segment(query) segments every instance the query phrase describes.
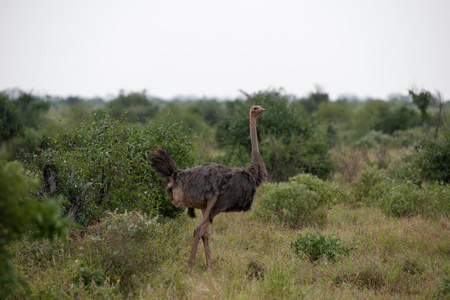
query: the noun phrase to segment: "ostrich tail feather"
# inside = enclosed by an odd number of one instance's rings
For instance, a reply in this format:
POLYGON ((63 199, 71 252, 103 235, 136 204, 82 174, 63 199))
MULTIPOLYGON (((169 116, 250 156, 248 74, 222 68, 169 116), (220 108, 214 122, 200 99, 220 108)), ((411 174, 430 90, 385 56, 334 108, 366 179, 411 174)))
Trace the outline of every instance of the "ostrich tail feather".
POLYGON ((150 157, 152 169, 153 168, 157 174, 163 178, 167 178, 171 176, 177 171, 177 167, 175 162, 166 149, 165 149, 161 147, 157 147, 152 153, 150 157))

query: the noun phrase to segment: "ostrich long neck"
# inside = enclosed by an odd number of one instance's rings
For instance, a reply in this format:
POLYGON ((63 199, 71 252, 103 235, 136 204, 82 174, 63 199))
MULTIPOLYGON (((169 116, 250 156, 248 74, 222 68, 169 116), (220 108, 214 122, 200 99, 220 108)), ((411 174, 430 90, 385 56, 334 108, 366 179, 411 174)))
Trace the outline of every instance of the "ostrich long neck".
POLYGON ((255 158, 258 158, 255 156, 260 156, 258 144, 257 135, 256 118, 251 116, 250 117, 250 134, 252 150, 252 163, 253 163, 255 158))
POLYGON ((252 157, 250 166, 249 171, 255 176, 256 181, 258 187, 262 182, 266 180, 268 175, 262 158, 259 151, 257 136, 256 119, 255 117, 250 116, 250 134, 252 150, 252 157))

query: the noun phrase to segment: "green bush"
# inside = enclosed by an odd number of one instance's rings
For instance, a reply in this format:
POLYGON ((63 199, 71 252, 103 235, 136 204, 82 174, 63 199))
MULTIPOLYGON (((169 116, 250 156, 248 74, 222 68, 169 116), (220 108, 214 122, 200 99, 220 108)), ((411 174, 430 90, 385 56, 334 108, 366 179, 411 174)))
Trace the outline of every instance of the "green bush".
POLYGON ((409 216, 417 214, 420 210, 419 208, 421 204, 423 197, 423 190, 410 182, 399 182, 389 186, 389 189, 385 191, 383 195, 379 200, 378 204, 383 211, 388 215, 399 217, 404 216, 409 216))
POLYGON ((393 165, 388 168, 388 171, 393 179, 401 181, 410 181, 420 187, 422 183, 422 177, 416 163, 414 161, 415 158, 409 155, 402 159, 400 164, 393 165))
POLYGON ((97 286, 99 286, 103 285, 104 281, 106 280, 106 276, 103 274, 101 270, 97 269, 91 270, 90 268, 86 267, 81 267, 78 271, 77 276, 73 279, 74 283, 79 283, 81 280, 86 287, 90 285, 93 280, 97 286))
POLYGON ((319 233, 311 233, 309 232, 304 235, 299 234, 297 238, 291 241, 290 246, 296 254, 300 256, 304 256, 312 262, 319 260, 320 258, 324 256, 330 261, 336 261, 340 255, 347 256, 349 255, 349 253, 353 248, 349 246, 341 244, 341 239, 332 235, 323 235, 319 233))
POLYGON ((172 121, 169 116, 164 123, 158 123, 147 121, 142 127, 128 124, 124 114, 120 119, 112 118, 108 109, 101 115, 96 114, 85 118, 79 125, 68 127, 62 126, 56 136, 47 139, 48 149, 41 151, 36 155, 30 154, 26 156, 28 167, 35 175, 40 177, 43 191, 51 196, 58 194, 63 195, 69 200, 64 207, 66 213, 74 216, 77 221, 83 224, 88 224, 97 220, 107 211, 132 209, 136 208, 152 215, 176 216, 181 210, 170 203, 166 198, 163 185, 151 168, 147 159, 154 147, 163 145, 171 154, 181 169, 192 165, 193 159, 190 153, 192 147, 190 133, 184 130, 182 126, 172 121))
POLYGON ((159 108, 155 100, 146 95, 146 91, 138 92, 131 92, 126 94, 121 90, 117 98, 113 99, 111 102, 111 106, 112 108, 111 113, 112 117, 117 118, 121 116, 123 111, 126 110, 128 118, 134 121, 139 121, 145 123, 146 118, 150 118, 156 115, 159 108))
POLYGON ((185 246, 190 242, 190 235, 185 237, 186 220, 181 218, 160 220, 159 216, 153 217, 137 211, 126 211, 122 213, 115 211, 107 214, 95 225, 84 228, 84 234, 71 245, 67 245, 67 252, 73 253, 80 261, 80 265, 86 269, 84 273, 78 273, 78 281, 81 276, 86 285, 86 280, 102 281, 107 277, 109 284, 118 284, 121 292, 127 294, 138 285, 137 278, 144 278, 150 273, 155 272, 164 263, 172 259, 177 260, 184 255, 186 250, 185 246))
POLYGON ((141 288, 152 284, 153 278, 167 271, 160 269, 168 266, 175 265, 177 270, 185 267, 185 253, 192 240, 192 224, 185 218, 166 218, 150 216, 138 211, 126 211, 122 213, 115 211, 106 214, 99 222, 92 226, 72 228, 70 236, 65 239, 58 239, 54 242, 42 241, 31 243, 22 240, 15 243, 11 247, 16 254, 13 262, 30 281, 29 289, 19 289, 17 293, 17 299, 33 299, 37 298, 52 299, 111 299, 136 298, 141 288))
POLYGON ((380 137, 384 138, 388 137, 380 134, 392 135, 395 132, 407 130, 420 125, 420 120, 419 115, 414 108, 406 104, 402 104, 398 105, 391 102, 387 102, 382 100, 376 100, 372 99, 359 104, 361 105, 357 108, 356 108, 348 123, 349 127, 354 133, 356 139, 361 138, 371 131, 379 132, 380 137))
POLYGON ((352 197, 352 201, 357 204, 361 204, 365 202, 369 202, 374 198, 369 197, 372 188, 379 183, 386 179, 387 175, 386 171, 380 169, 376 166, 372 166, 364 165, 360 176, 354 183, 352 187, 351 193, 352 197))
POLYGON ((265 192, 263 196, 260 200, 260 205, 255 208, 255 216, 260 219, 267 221, 272 219, 276 221, 294 228, 310 225, 321 225, 325 224, 329 206, 335 203, 339 199, 346 199, 347 195, 337 184, 329 182, 323 181, 316 176, 309 174, 300 174, 289 179, 289 182, 284 182, 272 184, 266 184, 264 187, 265 192))
MULTIPOLYGON (((161 250, 156 249, 163 246, 157 242, 159 227, 157 217, 151 218, 143 214, 136 212, 125 212, 122 214, 115 212, 107 215, 99 224, 89 227, 88 233, 91 238, 90 245, 86 245, 90 252, 85 256, 90 258, 92 265, 87 261, 84 262, 90 269, 97 270, 86 274, 92 276, 87 278, 91 280, 93 276, 98 286, 106 277, 110 278, 113 282, 120 282, 120 290, 127 291, 133 286, 132 277, 133 274, 142 273, 149 269, 153 269, 158 263, 164 255, 161 250)), ((85 279, 83 274, 79 274, 85 279)), ((87 284, 91 282, 88 280, 87 284)))
POLYGON ((382 203, 382 199, 384 199, 392 190, 396 185, 404 183, 402 181, 398 181, 393 179, 389 177, 386 177, 381 180, 372 186, 370 188, 368 195, 368 197, 364 199, 363 203, 366 205, 376 205, 380 206, 380 203, 382 203))
POLYGON ((249 164, 251 155, 251 146, 249 132, 248 112, 252 105, 260 105, 268 110, 258 120, 258 136, 260 143, 260 151, 264 161, 271 181, 283 181, 301 172, 308 172, 323 178, 329 174, 332 168, 328 153, 328 141, 325 133, 320 130, 318 122, 303 111, 297 100, 279 91, 261 91, 250 96, 244 101, 227 102, 227 108, 230 115, 219 123, 216 133, 216 139, 219 145, 225 149, 225 155, 219 159, 222 164, 244 166, 249 164))
POLYGON ((395 149, 408 147, 416 145, 421 138, 418 134, 413 131, 415 130, 396 131, 391 134, 387 134, 380 131, 374 131, 372 130, 359 139, 353 145, 358 148, 378 148, 380 147, 397 148, 395 149))
MULTIPOLYGON (((407 180, 396 171, 392 177, 385 170, 380 170, 376 167, 366 167, 362 172, 360 177, 353 186, 351 195, 354 202, 359 204, 376 205, 387 215, 397 217, 419 215, 430 217, 437 216, 441 214, 450 215, 450 186, 437 183, 422 186, 411 180, 407 180)), ((409 169, 408 174, 411 173, 409 169)))
POLYGON ((45 101, 29 93, 20 92, 20 95, 15 99, 10 99, 6 93, 0 92, 0 108, 2 112, 0 115, 0 146, 4 146, 12 155, 13 159, 19 153, 19 149, 23 148, 30 152, 35 150, 42 138, 41 130, 45 123, 45 116, 50 107, 50 101, 45 101))
POLYGON ((428 217, 435 217, 441 215, 450 215, 450 186, 444 186, 436 183, 425 187, 420 187, 408 181, 404 182, 399 182, 397 181, 386 189, 378 204, 383 211, 388 215, 399 217, 404 216, 422 215, 428 217))
POLYGON ((370 131, 364 136, 362 138, 355 142, 355 146, 357 147, 366 148, 374 148, 379 146, 380 145, 387 145, 390 139, 390 136, 379 131, 370 131))
POLYGON ((431 181, 441 182, 446 184, 450 183, 450 130, 447 130, 441 139, 435 142, 427 140, 417 147, 416 152, 413 154, 415 163, 419 171, 419 174, 425 179, 431 181))
POLYGON ((0 299, 3 299, 17 288, 17 284, 20 282, 10 262, 11 254, 6 247, 12 242, 28 234, 33 240, 43 238, 53 239, 54 235, 61 235, 65 234, 67 226, 67 219, 60 219, 60 210, 57 201, 48 200, 41 202, 36 199, 29 196, 30 191, 34 188, 37 183, 32 179, 25 175, 22 165, 18 162, 12 162, 6 163, 5 159, 0 159, 0 299))

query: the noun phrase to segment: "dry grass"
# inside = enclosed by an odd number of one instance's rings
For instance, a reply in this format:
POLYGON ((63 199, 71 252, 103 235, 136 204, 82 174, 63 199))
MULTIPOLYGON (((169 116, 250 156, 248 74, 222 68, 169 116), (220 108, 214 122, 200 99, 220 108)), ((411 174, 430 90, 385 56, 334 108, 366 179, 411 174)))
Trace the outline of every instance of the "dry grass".
POLYGON ((20 294, 29 298, 106 298, 169 299, 320 299, 391 299, 395 296, 411 299, 431 299, 438 288, 438 279, 449 277, 450 265, 450 220, 444 216, 433 220, 420 217, 406 218, 388 218, 375 208, 351 208, 338 204, 330 210, 327 226, 318 229, 324 234, 335 234, 347 243, 356 243, 356 248, 335 263, 322 259, 315 263, 297 257, 288 245, 299 232, 306 233, 314 228, 295 230, 276 225, 256 222, 250 213, 219 214, 211 228, 211 247, 214 271, 206 270, 203 249, 200 245, 195 267, 191 273, 186 271, 192 233, 199 220, 176 221, 177 230, 161 238, 160 247, 165 254, 158 264, 149 266, 146 271, 134 274, 128 281, 133 282, 133 289, 125 295, 120 290, 120 283, 109 277, 108 287, 81 288, 72 282, 79 268, 78 260, 87 259, 77 245, 86 245, 86 241, 74 240, 70 247, 70 253, 48 254, 43 246, 22 245, 17 251, 24 251, 15 262, 30 283, 30 291, 20 294), (34 259, 23 256, 43 252, 39 263, 34 259), (174 242, 179 244, 173 249, 174 242))
MULTIPOLYGON (((448 276, 450 262, 448 253, 443 253, 442 249, 449 247, 450 233, 449 229, 442 230, 442 224, 448 223, 448 219, 442 218, 435 222, 420 217, 400 219, 387 218, 376 209, 368 208, 350 209, 343 206, 336 206, 330 213, 328 226, 322 230, 323 234, 336 234, 346 242, 357 242, 357 248, 350 255, 335 263, 322 260, 314 264, 296 257, 289 247, 289 241, 299 232, 287 228, 271 225, 256 223, 247 214, 224 214, 219 216, 212 227, 212 245, 215 270, 211 273, 204 268, 204 254, 200 251, 193 273, 186 273, 183 268, 186 263, 182 258, 176 264, 168 267, 168 272, 157 275, 163 278, 175 276, 182 291, 177 294, 175 285, 160 285, 149 292, 141 291, 142 298, 166 297, 171 298, 268 299, 272 298, 341 299, 389 299, 396 295, 409 298, 431 298, 436 290, 438 278, 448 276), (253 271, 263 275, 257 276, 249 276, 253 271)), ((305 227, 302 232, 311 230, 305 227)))

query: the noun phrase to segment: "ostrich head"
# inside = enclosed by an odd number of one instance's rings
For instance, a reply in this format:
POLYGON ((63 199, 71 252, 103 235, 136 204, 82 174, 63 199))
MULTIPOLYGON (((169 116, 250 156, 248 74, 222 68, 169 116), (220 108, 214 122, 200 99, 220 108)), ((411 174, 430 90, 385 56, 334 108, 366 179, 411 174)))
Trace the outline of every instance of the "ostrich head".
POLYGON ((258 105, 254 105, 256 106, 252 106, 250 112, 249 111, 250 117, 256 118, 265 111, 267 110, 258 105))

